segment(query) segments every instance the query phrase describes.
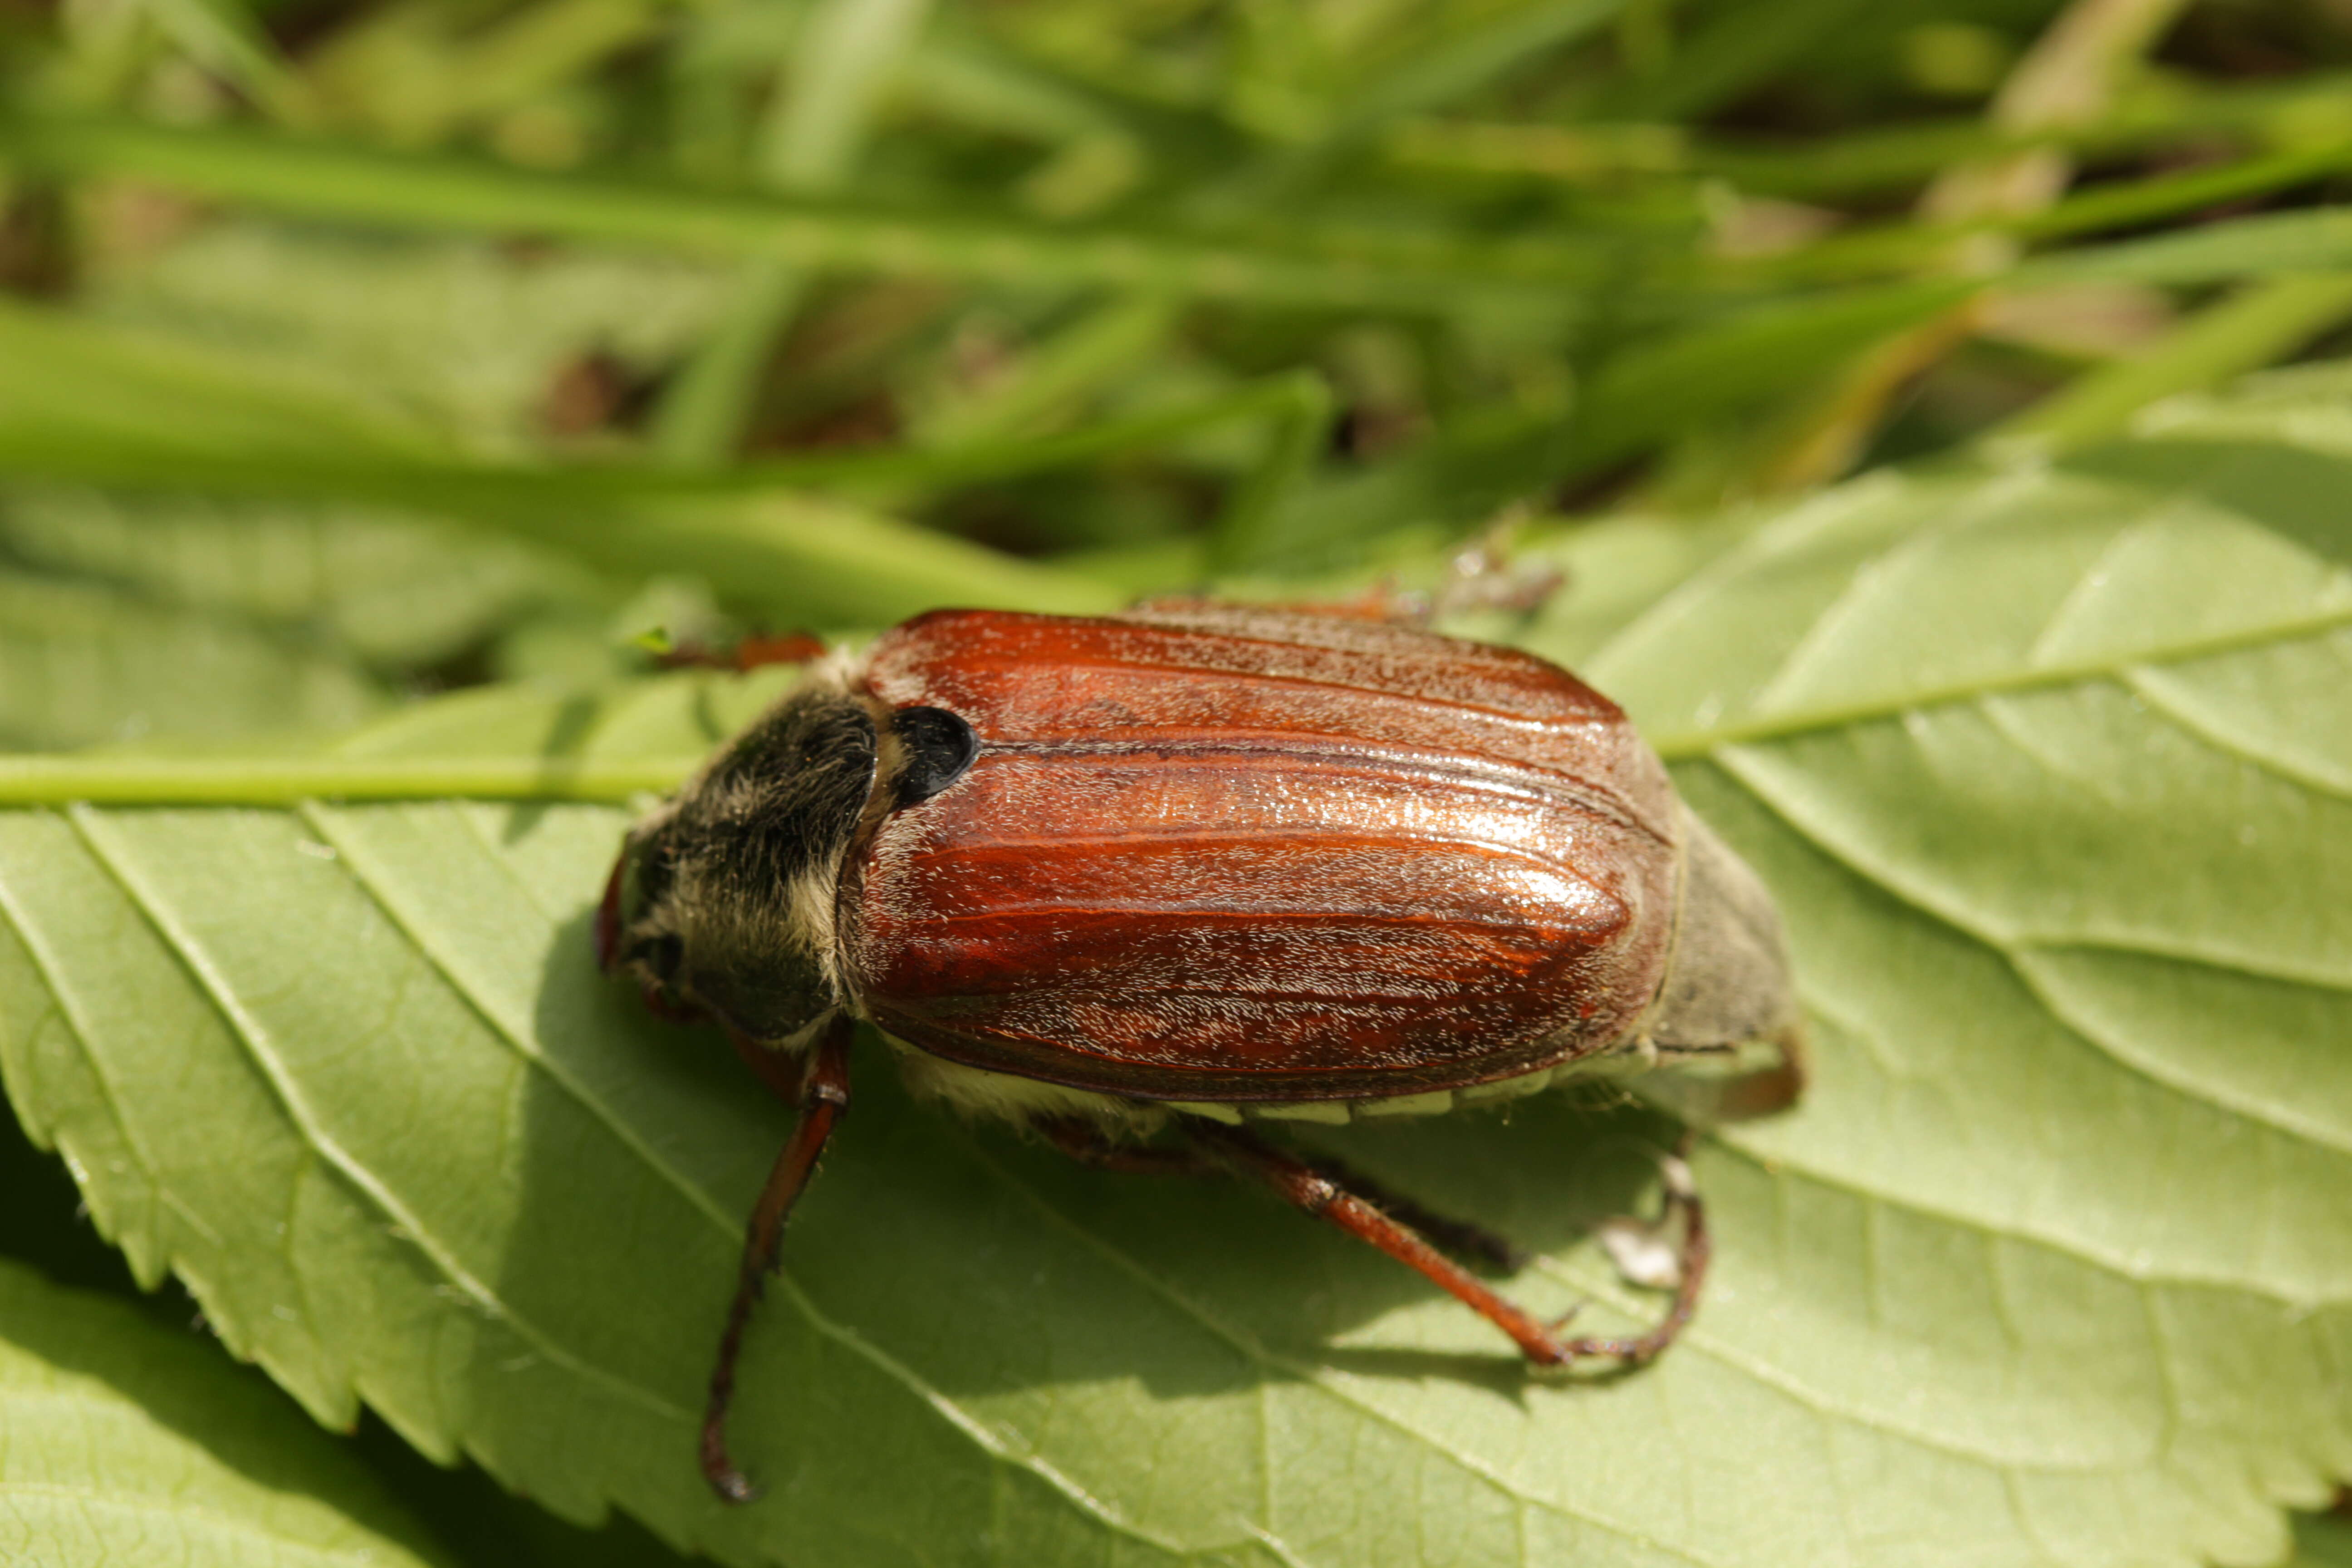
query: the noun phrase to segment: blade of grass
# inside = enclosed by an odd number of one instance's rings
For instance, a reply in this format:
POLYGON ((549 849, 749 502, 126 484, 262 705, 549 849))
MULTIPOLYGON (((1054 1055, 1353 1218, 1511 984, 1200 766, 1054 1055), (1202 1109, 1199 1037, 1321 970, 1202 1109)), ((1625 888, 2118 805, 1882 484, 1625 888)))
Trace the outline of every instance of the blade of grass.
MULTIPOLYGON (((1985 283, 1965 279, 1927 279, 1874 285, 1761 304, 1717 321, 1637 344, 1601 366, 1580 394, 1578 416, 1565 431, 1550 420, 1501 419, 1475 430, 1438 439, 1375 472, 1307 487, 1288 503, 1273 536, 1303 559, 1347 542, 1426 521, 1458 526, 1510 500, 1578 479, 1653 449, 1675 435, 1813 384, 1848 358, 1962 305, 1985 283)), ((2323 210, 2267 215, 2213 225, 2186 235, 2166 235, 2028 260, 2000 279, 2005 289, 2061 282, 2120 281, 2191 285, 2286 270, 2315 272, 2352 268, 2352 212, 2323 210)))
POLYGON ((2246 160, 2234 163, 2100 187, 2077 195, 2018 221, 2013 230, 2026 239, 2057 238, 2150 223, 2277 191, 2342 173, 2352 164, 2352 137, 2336 143, 2246 160))
POLYGON ((1151 159, 1148 137, 1127 115, 1097 96, 1005 54, 951 13, 936 23, 901 63, 898 91, 913 109, 966 127, 1045 144, 1055 151, 1018 182, 1013 191, 1022 205, 1045 217, 1077 217, 1115 198, 1142 178, 1151 159))
POLYGON ((1402 116, 1424 112, 1458 100, 1511 74, 1538 65, 1548 54, 1595 31, 1623 10, 1627 0, 1535 0, 1465 23, 1438 7, 1436 27, 1404 29, 1377 54, 1378 69, 1360 74, 1348 86, 1344 105, 1325 140, 1331 142, 1353 141, 1402 116))
POLYGON ((2160 221, 2318 180, 2352 168, 2352 139, 2330 144, 2125 183, 2102 185, 2035 210, 1990 213, 1974 220, 1945 224, 1899 223, 1845 232, 1760 265, 1759 270, 1791 281, 1831 281, 1916 269, 1974 237, 1998 235, 2021 241, 2057 239, 2160 221))
MULTIPOLYGON (((841 626, 885 624, 946 603, 1090 613, 1115 608, 1122 595, 1103 584, 843 502, 786 492, 698 495, 665 487, 663 470, 637 470, 634 488, 593 468, 539 471, 385 459, 362 453, 218 458, 184 449, 79 440, 71 429, 19 426, 0 431, 0 473, 125 489, 285 498, 357 499, 464 521, 556 549, 602 571, 635 577, 690 572, 707 579, 724 600, 772 623, 841 626)), ((747 480, 732 475, 721 489, 748 490, 747 480)))
POLYGON ((1854 197, 1922 183, 1955 164, 2049 146, 2092 159, 2142 153, 2221 138, 2277 143, 2284 153, 2313 134, 2332 142, 2352 120, 2352 75, 2331 72, 2248 85, 2168 83, 2162 93, 2125 93, 2105 117, 2082 124, 2012 132, 1976 117, 1857 130, 1788 142, 1702 135, 1673 122, 1606 121, 1560 125, 1423 118, 1400 123, 1385 142, 1386 154, 1397 166, 1580 183, 1676 174, 1724 179, 1748 192, 1803 199, 1854 197))
POLYGON ((1137 366, 1160 348, 1180 315, 1176 303, 1161 296, 1116 298, 1087 310, 1047 338, 1030 345, 1007 375, 988 382, 973 394, 928 410, 916 425, 916 441, 934 450, 977 443, 1019 432, 1091 393, 1114 377, 1137 366))
POLYGON ((2125 432, 2138 413, 2163 397, 2217 385, 2231 377, 2271 364, 2352 318, 2352 274, 2284 277, 2251 284, 2188 318, 2160 340, 2134 355, 2087 372, 2059 391, 1981 437, 1990 449, 2061 450, 2125 432))
MULTIPOLYGON (((1843 474, 1885 424, 1895 397, 1973 334, 1975 300, 1957 304, 1939 317, 1906 327, 1854 358, 1783 432, 1776 432, 1732 484, 1736 490, 1793 491, 1829 482, 1843 474)), ((2028 133, 2049 127, 2094 122, 2107 110, 2125 76, 2169 27, 2185 0, 2072 0, 2013 68, 1989 108, 1988 122, 2006 131, 2028 133)), ((1929 272, 1990 273, 2015 267, 2025 237, 2001 226, 2049 221, 2075 170, 2068 154, 2046 147, 1948 170, 1921 195, 1916 206, 1937 247, 1919 252, 1916 266, 1929 272), (1937 235, 1938 223, 1957 226, 1958 235, 1937 235)), ((2186 199, 2199 205, 2210 200, 2214 182, 2189 179, 2186 199)), ((2117 204, 2092 198, 2097 216, 2112 220, 2117 204)), ((2136 190, 2146 210, 2148 182, 2136 190)))
POLYGON ((1284 416, 1300 404, 1296 376, 1267 377, 1214 396, 1043 437, 997 438, 936 447, 815 451, 690 474, 622 460, 565 467, 496 464, 469 458, 380 425, 331 390, 171 336, 104 326, 65 312, 0 302, 0 466, 17 475, 115 486, 164 486, 179 480, 244 489, 268 489, 273 469, 301 493, 344 482, 373 493, 406 485, 412 492, 390 498, 412 501, 443 497, 462 507, 541 491, 556 507, 586 507, 600 498, 654 502, 752 496, 808 487, 934 489, 1001 479, 1163 445, 1205 427, 1284 416), (204 420, 193 429, 164 416, 175 405, 204 420))
MULTIPOLYGON (((1402 27, 1371 64, 1330 95, 1322 110, 1323 123, 1300 143, 1283 147, 1193 199, 1206 210, 1266 203, 1321 183, 1336 162, 1352 153, 1392 121, 1459 98, 1597 28, 1621 11, 1627 0, 1533 0, 1466 22, 1442 6, 1428 26, 1402 27)), ((1238 115, 1234 123, 1244 130, 1264 130, 1238 115)))
POLYGON ((2088 247, 2029 260, 2008 277, 2007 282, 2111 281, 2176 285, 2200 285, 2243 278, 2324 272, 2352 266, 2352 208, 2338 206, 2260 215, 2101 247, 2088 247))
POLYGON ((1670 69, 1659 77, 1629 80, 1607 97, 1597 112, 1604 118, 1643 120, 1698 120, 1783 68, 1849 16, 1864 8, 1864 0, 1748 0, 1748 4, 1724 8, 1675 52, 1670 69))
POLYGON ((1304 369, 1273 379, 1266 395, 1274 400, 1265 447, 1255 465, 1233 489, 1210 536, 1209 563, 1214 572, 1234 572, 1255 563, 1260 557, 1279 555, 1283 541, 1274 531, 1281 506, 1328 446, 1336 403, 1330 386, 1318 372, 1304 369))
MULTIPOLYGON (((2124 80, 2170 28, 2187 0, 2071 0, 2010 72, 1987 110, 1989 122, 2007 132, 2029 133, 2061 126, 2096 123, 2114 100, 2124 80)), ((1962 163, 1944 172, 1922 196, 1919 210, 1930 218, 1969 221, 2043 211, 2054 204, 2074 174, 2074 161, 2062 152, 2044 147, 1990 161, 1962 163)))
POLYGON ((132 174, 195 195, 297 215, 430 231, 521 235, 720 255, 775 257, 793 263, 990 279, 1033 289, 1094 286, 1320 308, 1372 307, 1429 316, 1465 310, 1527 310, 1554 321, 1576 291, 1599 279, 1606 258, 1595 246, 1570 241, 1469 240, 1296 226, 1275 237, 1230 237, 1171 229, 1055 225, 948 209, 894 209, 845 200, 692 192, 648 181, 549 174, 451 157, 409 155, 228 130, 169 130, 126 121, 20 113, 0 118, 0 157, 56 173, 132 174))
POLYGON ((1274 428, 1265 461, 1236 490, 1226 525, 1244 546, 1321 447, 1331 399, 1318 379, 1306 373, 1265 379, 1213 398, 1048 437, 975 442, 950 447, 816 454, 695 474, 635 464, 546 468, 488 464, 384 441, 310 387, 281 387, 226 356, 21 307, 0 310, 0 474, 120 489, 360 499, 459 518, 559 548, 604 569, 636 574, 699 570, 731 598, 781 615, 830 614, 830 624, 891 620, 940 603, 1002 603, 1086 612, 1115 607, 1122 594, 1086 577, 1030 563, 854 506, 792 493, 811 484, 898 493, 1010 477, 1161 445, 1206 426, 1270 421, 1274 428), (188 441, 161 412, 184 402, 205 411, 209 433, 188 441), (235 437, 257 430, 276 437, 255 445, 235 437), (310 423, 289 424, 298 407, 310 423))
POLYGON ((665 385, 649 424, 652 448, 665 462, 682 468, 711 468, 729 462, 740 452, 775 342, 805 298, 808 273, 793 262, 757 258, 745 264, 703 342, 665 385))
POLYGON ((317 107, 306 85, 296 76, 275 43, 241 0, 141 0, 161 32, 199 65, 220 75, 275 118, 288 124, 306 124, 315 118, 317 107))
MULTIPOLYGON (((819 0, 793 38, 783 93, 765 131, 760 163, 771 187, 786 192, 818 193, 837 188, 848 174, 889 79, 929 18, 929 0, 819 0)), ((667 460, 684 467, 722 464, 740 450, 751 422, 761 383, 775 342, 798 310, 808 282, 806 270, 783 258, 760 258, 749 262, 710 336, 667 389, 654 415, 655 448, 667 460)))
POLYGON ((563 87, 593 66, 656 35, 667 20, 664 0, 544 0, 469 39, 446 63, 437 104, 446 117, 442 131, 512 109, 563 87))
POLYGON ((1776 302, 1633 346, 1601 365, 1580 389, 1571 419, 1507 415, 1443 435, 1377 470, 1302 487, 1270 529, 1263 554, 1278 542, 1284 559, 1320 560, 1374 536, 1425 523, 1457 529, 1514 501, 1538 498, 1651 451, 1680 434, 1763 404, 1827 373, 1873 342, 1935 317, 1969 298, 1980 285, 1966 279, 1927 279, 1862 289, 1810 300, 1776 302))

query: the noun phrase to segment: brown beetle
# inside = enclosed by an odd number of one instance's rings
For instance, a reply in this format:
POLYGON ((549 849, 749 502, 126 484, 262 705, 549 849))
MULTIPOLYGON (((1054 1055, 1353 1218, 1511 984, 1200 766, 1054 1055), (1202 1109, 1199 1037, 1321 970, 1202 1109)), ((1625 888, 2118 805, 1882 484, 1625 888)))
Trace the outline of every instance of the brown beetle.
POLYGON ((846 1051, 856 1017, 878 1027, 915 1090, 1030 1126, 1078 1157, 1129 1170, 1234 1169, 1407 1263, 1496 1323, 1534 1363, 1648 1359, 1670 1342, 1694 1308, 1707 1256, 1703 1209, 1679 1175, 1666 1188, 1685 1220, 1675 1301, 1657 1328, 1631 1339, 1571 1338, 1503 1299, 1431 1244, 1510 1265, 1508 1246, 1261 1138, 1253 1123, 1423 1114, 1533 1091, 1569 1075, 1676 1059, 1729 1065, 1697 1099, 1702 1114, 1743 1113, 1785 1102, 1797 1087, 1796 1018, 1776 911, 1754 875, 1679 803, 1661 763, 1612 702, 1533 655, 1428 634, 1376 615, 1178 602, 1095 619, 941 610, 889 631, 860 659, 823 663, 628 836, 598 922, 602 961, 636 974, 658 1011, 713 1016, 802 1114, 755 1212, 711 1389, 702 1464, 722 1497, 751 1495, 723 1444, 735 1353, 791 1206, 847 1100, 846 1051))

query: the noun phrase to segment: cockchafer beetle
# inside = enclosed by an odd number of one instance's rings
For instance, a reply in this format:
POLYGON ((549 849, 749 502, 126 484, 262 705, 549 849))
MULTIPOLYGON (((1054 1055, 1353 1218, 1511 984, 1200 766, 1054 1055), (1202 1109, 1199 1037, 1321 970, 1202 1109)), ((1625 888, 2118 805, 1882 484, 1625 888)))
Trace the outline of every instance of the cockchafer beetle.
POLYGON ((825 659, 627 836, 597 921, 601 962, 635 975, 657 1012, 714 1018, 801 1115, 755 1209, 711 1386, 700 1459, 722 1498, 753 1495, 724 1443, 736 1353, 791 1207, 845 1107, 853 1020, 876 1025, 914 1090, 1028 1126, 1077 1157, 1117 1169, 1238 1172, 1412 1267, 1494 1321, 1534 1364, 1648 1360, 1668 1345, 1694 1310, 1709 1248, 1701 1203, 1671 1161, 1666 1202, 1684 1215, 1675 1301, 1655 1329, 1631 1338, 1571 1338, 1488 1289, 1445 1251, 1514 1264, 1508 1246, 1262 1137, 1257 1123, 1423 1114, 1523 1094, 1570 1076, 1669 1062, 1716 1067, 1680 1098, 1686 1118, 1747 1114, 1787 1103, 1800 1082, 1797 1019, 1776 910, 1755 875, 1680 803, 1660 762, 1613 703, 1539 657, 1421 631, 1376 605, 1321 610, 1167 600, 1101 618, 943 609, 888 631, 862 657, 825 659))

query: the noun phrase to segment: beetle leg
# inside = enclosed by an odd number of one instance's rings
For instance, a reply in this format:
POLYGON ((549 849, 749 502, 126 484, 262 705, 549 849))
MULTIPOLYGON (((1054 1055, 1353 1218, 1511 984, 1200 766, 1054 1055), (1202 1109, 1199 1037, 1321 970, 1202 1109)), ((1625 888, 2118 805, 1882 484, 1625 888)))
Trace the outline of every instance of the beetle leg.
MULTIPOLYGON (((1704 1204, 1696 1193, 1687 1163, 1694 1134, 1685 1129, 1672 1155, 1662 1165, 1665 1202, 1660 1224, 1671 1224, 1677 1210, 1682 1214, 1683 1226, 1674 1301, 1659 1323, 1643 1335, 1616 1338, 1577 1338, 1563 1342, 1570 1355, 1608 1357, 1636 1365, 1654 1358, 1671 1344, 1693 1316, 1711 1255, 1711 1238, 1706 1226, 1704 1204)), ((1566 1322, 1565 1317, 1554 1325, 1555 1330, 1566 1322)))
POLYGON ((1516 1272, 1528 1262, 1527 1255, 1503 1237, 1473 1223, 1441 1215, 1355 1171, 1350 1167, 1320 1152, 1298 1156, 1305 1164, 1336 1186, 1354 1194, 1447 1252, 1480 1261, 1506 1273, 1516 1272))
POLYGON ((1100 1169, 1133 1173, 1197 1176, 1219 1174, 1223 1167, 1201 1151, 1193 1148, 1156 1148, 1119 1143, 1108 1136, 1094 1123, 1073 1118, 1051 1118, 1034 1122, 1034 1127, 1061 1152, 1082 1163, 1100 1169))
POLYGON ((1499 611, 1526 620, 1538 614, 1566 583, 1566 574, 1548 563, 1515 563, 1508 552, 1508 540, 1525 510, 1513 507, 1452 558, 1446 579, 1432 596, 1432 620, 1475 611, 1499 611))
POLYGON ((749 1222, 736 1293, 730 1305, 709 1385, 709 1401, 700 1436, 700 1463, 705 1476, 723 1501, 748 1502, 758 1493, 728 1453, 724 1427, 734 1388, 736 1365, 745 1328, 776 1263, 784 1222, 813 1172, 835 1122, 848 1106, 848 1048, 855 1025, 845 1014, 826 1029, 803 1076, 798 1094, 800 1120, 778 1157, 749 1222))
POLYGON ((660 654, 656 660, 661 668, 716 668, 741 672, 773 664, 805 664, 824 655, 827 645, 820 638, 806 632, 782 634, 751 634, 740 639, 730 648, 714 650, 694 643, 682 644, 660 654))
POLYGON ((1652 1359, 1672 1342, 1694 1311, 1709 1255, 1702 1207, 1694 1191, 1669 1191, 1669 1202, 1683 1207, 1688 1227, 1675 1304, 1660 1325, 1646 1334, 1623 1338, 1560 1338, 1559 1322, 1548 1323, 1503 1297, 1443 1255, 1422 1235, 1297 1156, 1274 1146, 1248 1131, 1189 1117, 1183 1124, 1189 1134, 1234 1167, 1259 1179, 1297 1207, 1373 1246, 1412 1268, 1483 1315, 1514 1341, 1529 1362, 1541 1365, 1563 1365, 1580 1358, 1609 1358, 1633 1364, 1652 1359))
POLYGON ((798 1058, 731 1028, 726 1032, 740 1058, 780 1100, 801 1107, 809 1074, 809 1058, 798 1058))
MULTIPOLYGON (((1391 578, 1385 578, 1349 598, 1300 601, 1276 601, 1253 606, 1292 614, 1386 624, 1413 629, 1425 629, 1433 617, 1432 601, 1427 594, 1402 589, 1391 578)), ((1146 611, 1180 611, 1191 608, 1228 608, 1234 603, 1207 595, 1177 595, 1154 596, 1139 602, 1134 608, 1146 611)))
MULTIPOLYGON (((1470 1223, 1441 1215, 1384 1188, 1334 1160, 1318 1154, 1301 1159, 1333 1184, 1351 1191, 1451 1253, 1482 1261, 1507 1272, 1517 1270, 1526 1256, 1505 1239, 1470 1223)), ((1066 1154, 1092 1167, 1132 1173, 1198 1176, 1225 1173, 1227 1166, 1199 1148, 1166 1149, 1122 1144, 1108 1137, 1095 1124, 1069 1117, 1034 1122, 1035 1128, 1066 1154)))

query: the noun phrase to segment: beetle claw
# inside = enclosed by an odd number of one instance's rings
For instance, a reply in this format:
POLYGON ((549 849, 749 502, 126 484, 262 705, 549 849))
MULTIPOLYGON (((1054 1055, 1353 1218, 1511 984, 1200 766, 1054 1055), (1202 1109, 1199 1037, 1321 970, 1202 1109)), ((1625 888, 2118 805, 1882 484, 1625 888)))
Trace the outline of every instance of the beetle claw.
POLYGON ((722 1470, 706 1471, 706 1477, 714 1490, 722 1501, 733 1505, 745 1504, 758 1500, 764 1490, 741 1471, 730 1467, 722 1470))

